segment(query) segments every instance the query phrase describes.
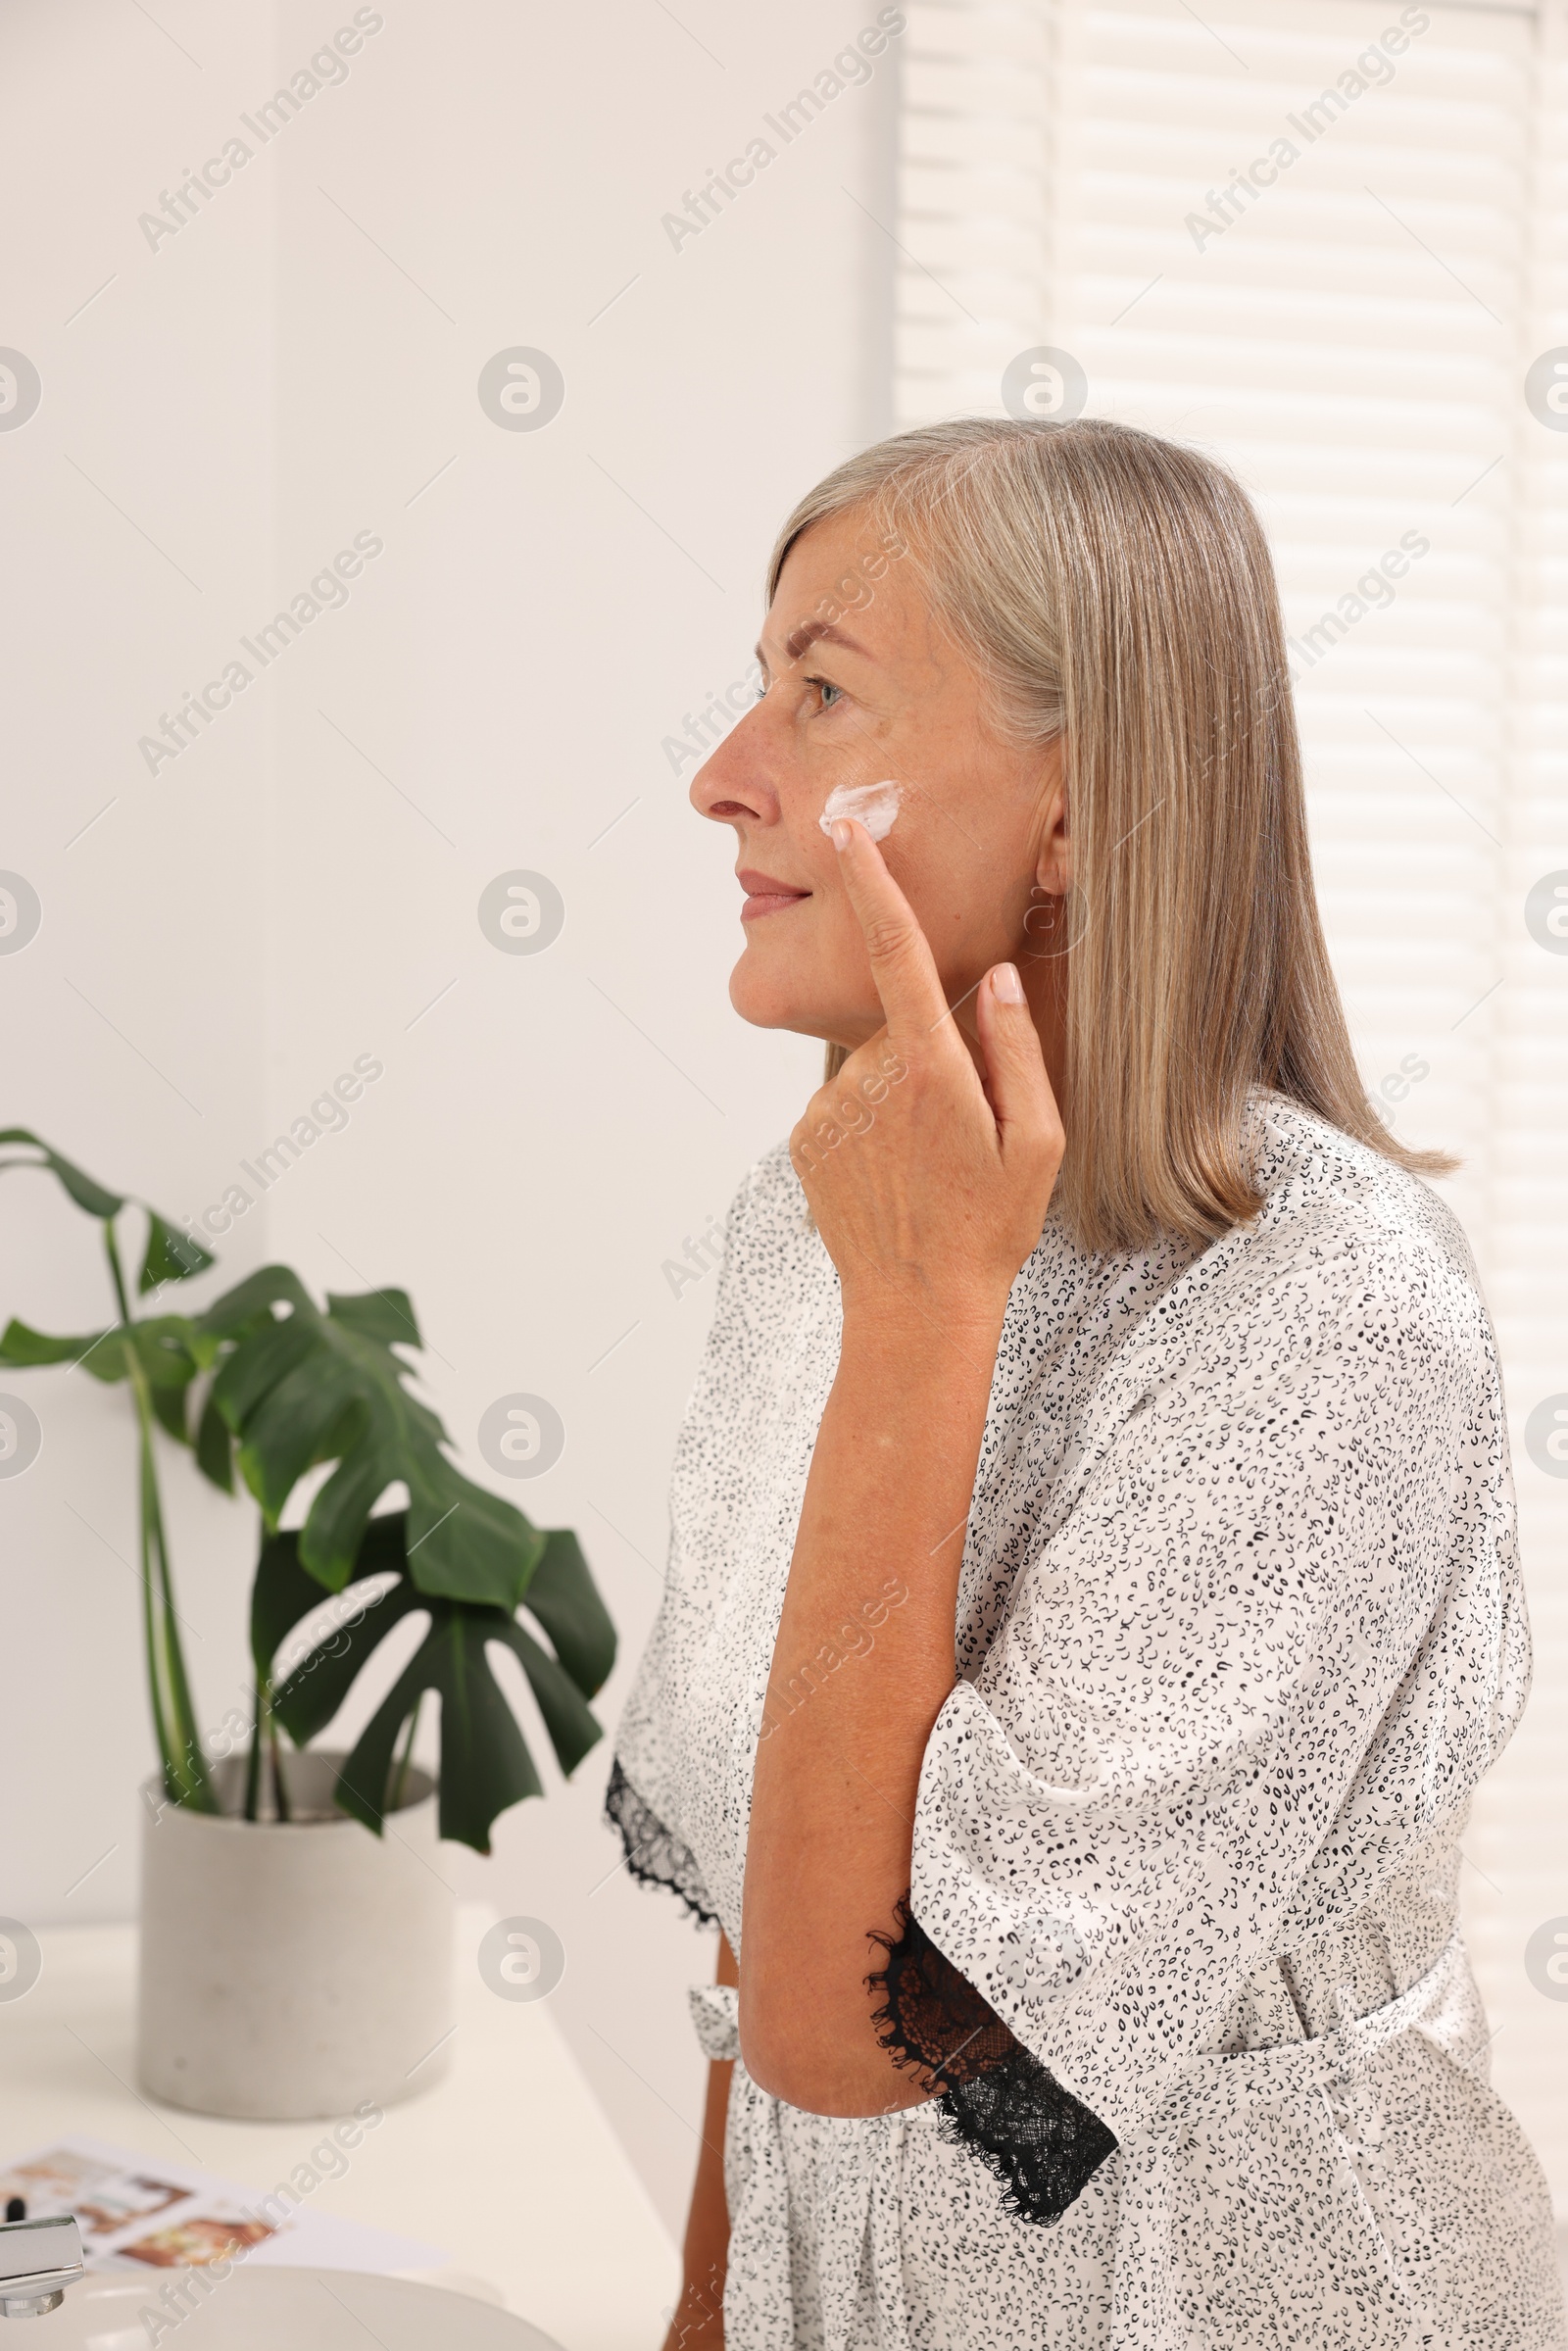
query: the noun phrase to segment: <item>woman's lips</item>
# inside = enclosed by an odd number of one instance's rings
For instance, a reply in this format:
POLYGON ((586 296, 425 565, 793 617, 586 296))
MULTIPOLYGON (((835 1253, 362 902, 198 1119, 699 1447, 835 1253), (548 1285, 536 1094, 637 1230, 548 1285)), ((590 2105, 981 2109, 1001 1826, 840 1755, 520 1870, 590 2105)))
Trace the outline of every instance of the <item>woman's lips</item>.
POLYGON ((797 889, 774 878, 752 869, 738 869, 737 878, 747 893, 742 909, 742 922, 749 922, 800 903, 811 895, 809 891, 797 889))

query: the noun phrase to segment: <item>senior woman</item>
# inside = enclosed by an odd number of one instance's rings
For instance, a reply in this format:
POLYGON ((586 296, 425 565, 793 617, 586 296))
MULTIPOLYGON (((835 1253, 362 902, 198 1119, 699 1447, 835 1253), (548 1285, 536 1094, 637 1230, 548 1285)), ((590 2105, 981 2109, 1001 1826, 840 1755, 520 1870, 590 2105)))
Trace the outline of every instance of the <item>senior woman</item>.
POLYGON ((1487 2028, 1455 1925, 1458 1841, 1471 1792, 1518 1721, 1529 1668, 1494 1338, 1459 1229, 1365 1102, 1319 928, 1276 585, 1257 519, 1234 479, 1201 456, 1116 424, 968 420, 908 433, 846 462, 790 515, 772 560, 759 701, 694 780, 694 805, 737 835, 746 942, 730 994, 745 1020, 825 1039, 828 1081, 733 1202, 710 1346, 678 1445, 666 1593, 620 1733, 609 1799, 634 1870, 722 1928, 717 1983, 693 1996, 712 2078, 671 2344, 697 2351, 1529 2351, 1565 2342, 1544 2182, 1516 2124, 1486 2085, 1487 2028))

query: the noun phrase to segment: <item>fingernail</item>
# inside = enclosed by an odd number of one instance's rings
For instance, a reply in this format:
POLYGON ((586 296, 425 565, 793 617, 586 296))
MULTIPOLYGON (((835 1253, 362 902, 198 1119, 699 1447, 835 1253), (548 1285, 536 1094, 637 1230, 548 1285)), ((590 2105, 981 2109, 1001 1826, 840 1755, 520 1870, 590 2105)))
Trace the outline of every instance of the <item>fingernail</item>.
POLYGON ((836 850, 842 852, 850 845, 852 838, 852 829, 849 820, 844 818, 838 818, 833 821, 831 828, 831 839, 836 850))
POLYGON ((1025 998, 1020 976, 1015 966, 1010 963, 1004 963, 993 968, 991 975, 992 990, 996 998, 1003 1003, 1015 1005, 1024 1004, 1025 998))

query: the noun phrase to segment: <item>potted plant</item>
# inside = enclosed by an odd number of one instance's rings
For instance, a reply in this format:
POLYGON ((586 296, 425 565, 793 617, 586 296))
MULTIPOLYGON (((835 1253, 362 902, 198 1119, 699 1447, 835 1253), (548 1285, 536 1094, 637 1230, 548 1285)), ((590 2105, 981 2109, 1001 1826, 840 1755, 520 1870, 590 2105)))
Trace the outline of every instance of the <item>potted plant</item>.
POLYGON ((427 1851, 438 1835, 488 1853, 494 1818, 543 1786, 488 1653, 500 1645, 518 1658, 563 1771, 569 1774, 602 1734, 588 1704, 613 1663, 614 1634, 573 1533, 537 1530, 514 1505, 468 1480, 450 1460, 442 1422, 410 1392, 406 1352, 422 1345, 410 1299, 397 1289, 316 1301, 289 1268, 266 1266, 198 1314, 133 1313, 119 1235, 122 1215, 139 1206, 146 1222, 136 1289, 161 1309, 166 1290, 214 1264, 210 1252, 155 1212, 100 1186, 24 1128, 0 1131, 0 1167, 42 1167, 102 1226, 117 1319, 93 1334, 49 1338, 13 1319, 0 1337, 0 1362, 17 1368, 70 1362, 129 1390, 137 1435, 140 1555, 148 1678, 160 1771, 150 1785, 143 1863, 140 2067, 144 2086, 177 2104, 253 2119, 315 2116, 410 2095, 438 2076, 451 2018, 449 1896, 427 1851), (190 1450, 204 1476, 232 1494, 238 1475, 261 1508, 262 1532, 249 1614, 254 1698, 244 1753, 211 1759, 197 1721, 181 1645, 159 1483, 160 1435, 190 1450), (313 1748, 382 1640, 416 1615, 424 1632, 349 1753, 313 1748), (439 1767, 434 1785, 411 1760, 420 1704, 431 1690, 440 1697, 439 1767), (307 1653, 279 1675, 279 1655, 334 1594, 341 1603, 307 1653), (303 1481, 329 1464, 296 1526, 281 1524, 303 1481), (407 1505, 376 1511, 399 1485, 407 1505))

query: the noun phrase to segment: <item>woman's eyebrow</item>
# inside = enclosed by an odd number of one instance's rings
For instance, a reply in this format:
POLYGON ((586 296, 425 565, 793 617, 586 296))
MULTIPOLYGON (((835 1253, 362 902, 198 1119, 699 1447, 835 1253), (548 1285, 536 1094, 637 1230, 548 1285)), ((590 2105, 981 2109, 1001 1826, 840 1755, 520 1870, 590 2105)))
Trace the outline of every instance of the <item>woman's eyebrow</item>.
MULTIPOLYGON (((833 622, 812 618, 802 622, 785 641, 784 651, 792 661, 801 660, 812 644, 821 641, 832 643, 863 659, 874 660, 865 647, 833 622)), ((760 642, 755 651, 758 661, 764 661, 763 647, 760 642)))

